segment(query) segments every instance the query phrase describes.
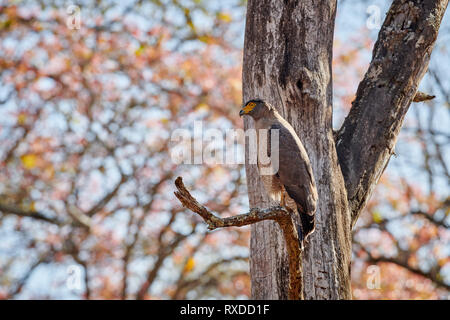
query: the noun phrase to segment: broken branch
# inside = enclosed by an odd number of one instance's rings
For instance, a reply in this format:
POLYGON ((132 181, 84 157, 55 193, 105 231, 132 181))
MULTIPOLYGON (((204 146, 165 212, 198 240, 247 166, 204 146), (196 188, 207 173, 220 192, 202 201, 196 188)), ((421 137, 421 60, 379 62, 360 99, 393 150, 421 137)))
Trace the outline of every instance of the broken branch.
POLYGON ((415 102, 419 102, 428 101, 434 99, 435 97, 434 95, 430 95, 426 93, 419 91, 417 91, 412 101, 415 102))
POLYGON ((209 230, 213 230, 218 228, 231 227, 238 227, 252 224, 266 220, 272 220, 277 222, 281 228, 283 232, 289 257, 290 282, 289 293, 289 299, 293 300, 302 299, 303 295, 302 290, 301 259, 301 249, 296 228, 293 220, 289 211, 280 206, 272 207, 264 209, 253 208, 247 213, 229 217, 221 218, 214 214, 196 200, 185 187, 181 177, 179 177, 174 181, 177 189, 174 193, 181 203, 185 207, 201 216, 207 225, 209 230))

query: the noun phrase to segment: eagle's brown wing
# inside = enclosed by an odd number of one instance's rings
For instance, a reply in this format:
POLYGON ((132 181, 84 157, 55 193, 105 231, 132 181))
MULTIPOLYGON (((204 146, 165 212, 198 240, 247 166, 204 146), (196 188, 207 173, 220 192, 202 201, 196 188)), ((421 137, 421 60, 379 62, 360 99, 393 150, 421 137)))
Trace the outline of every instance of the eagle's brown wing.
POLYGON ((317 198, 317 192, 311 165, 305 149, 292 127, 288 127, 279 122, 271 126, 270 130, 279 129, 279 166, 277 175, 281 183, 284 187, 289 197, 293 199, 297 205, 297 209, 302 225, 302 238, 306 239, 309 234, 313 232, 314 228, 314 215, 316 210, 317 198))

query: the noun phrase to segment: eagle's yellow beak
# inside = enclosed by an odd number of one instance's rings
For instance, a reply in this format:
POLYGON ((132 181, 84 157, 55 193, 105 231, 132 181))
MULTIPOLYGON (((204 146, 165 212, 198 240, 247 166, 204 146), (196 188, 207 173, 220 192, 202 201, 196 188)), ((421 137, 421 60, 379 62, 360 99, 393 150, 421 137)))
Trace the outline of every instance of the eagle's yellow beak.
POLYGON ((246 105, 240 110, 239 115, 240 116, 247 114, 253 110, 256 105, 254 102, 251 102, 246 105))

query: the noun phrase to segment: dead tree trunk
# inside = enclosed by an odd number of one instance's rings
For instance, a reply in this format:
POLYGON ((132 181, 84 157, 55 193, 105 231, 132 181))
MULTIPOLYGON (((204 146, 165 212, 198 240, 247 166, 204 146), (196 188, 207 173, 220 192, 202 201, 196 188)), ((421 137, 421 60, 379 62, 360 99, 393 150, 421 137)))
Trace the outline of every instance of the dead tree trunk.
MULTIPOLYGON (((211 229, 252 224, 250 268, 253 299, 350 299, 351 230, 386 166, 392 153, 404 117, 412 100, 423 99, 423 93, 416 94, 418 85, 427 68, 430 56, 448 0, 409 1, 394 0, 375 45, 371 64, 358 90, 350 112, 338 133, 335 142, 332 127, 332 92, 331 69, 333 30, 337 1, 329 0, 319 1, 307 0, 303 1, 249 0, 247 14, 244 51, 243 86, 244 101, 259 98, 270 102, 292 124, 307 150, 313 168, 319 196, 316 218, 316 229, 304 251, 300 250, 294 224, 288 212, 270 201, 260 180, 256 165, 246 164, 250 212, 227 218, 220 218, 198 202, 185 187, 180 177, 176 181, 176 196, 184 206, 201 216, 211 229)), ((252 121, 248 116, 245 123, 245 129, 254 127, 252 121)))
MULTIPOLYGON (((244 101, 254 98, 262 98, 274 105, 278 110, 293 126, 307 149, 313 168, 319 194, 318 209, 316 215, 316 229, 303 253, 300 265, 303 281, 303 295, 305 299, 351 299, 350 280, 351 248, 351 229, 380 177, 392 153, 402 122, 428 64, 429 59, 448 0, 411 1, 395 0, 391 6, 374 49, 372 62, 359 88, 350 113, 339 132, 335 143, 332 130, 332 73, 331 69, 333 34, 336 5, 336 0, 312 1, 248 0, 245 36, 243 78, 243 89, 244 101)), ((252 299, 288 299, 289 275, 289 264, 283 235, 279 225, 270 219, 252 225, 250 270, 252 286, 252 299)), ((263 188, 255 165, 246 165, 250 207, 255 208, 268 208, 273 206, 263 188)), ((244 127, 250 128, 254 125, 248 118, 244 127)))
MULTIPOLYGON (((243 80, 244 100, 252 98, 262 98, 272 103, 291 124, 299 135, 307 151, 312 164, 319 196, 318 208, 316 214, 316 230, 305 249, 303 256, 304 299, 350 299, 350 267, 351 249, 350 216, 343 177, 338 165, 332 130, 332 96, 331 69, 333 29, 336 6, 335 1, 249 1, 245 35, 243 80)), ((252 226, 250 273, 252 278, 252 297, 256 299, 287 299, 287 260, 283 239, 278 226, 270 221, 265 221, 252 226)), ((259 180, 257 167, 248 165, 247 170, 247 182, 251 207, 266 207, 271 204, 259 180)), ((246 128, 251 127, 252 123, 246 123, 246 128)))

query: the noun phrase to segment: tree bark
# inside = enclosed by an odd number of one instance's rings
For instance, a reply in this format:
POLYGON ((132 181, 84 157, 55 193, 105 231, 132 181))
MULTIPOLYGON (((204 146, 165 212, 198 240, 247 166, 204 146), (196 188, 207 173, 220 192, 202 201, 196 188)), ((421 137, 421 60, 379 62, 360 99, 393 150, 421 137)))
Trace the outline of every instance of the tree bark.
POLYGON ((256 223, 262 221, 270 220, 271 221, 276 221, 279 226, 282 230, 288 254, 288 266, 289 270, 288 274, 289 278, 288 298, 292 300, 297 300, 303 298, 302 292, 301 269, 301 249, 299 245, 299 240, 295 225, 296 223, 290 214, 285 208, 278 206, 265 209, 261 209, 253 208, 250 212, 225 218, 220 218, 198 202, 190 193, 184 185, 181 177, 178 177, 175 182, 177 190, 174 194, 185 207, 201 216, 207 225, 209 230, 213 230, 218 228, 231 227, 237 227, 256 223))
POLYGON ((427 69, 433 46, 437 37, 440 24, 449 0, 442 1, 394 1, 381 28, 378 39, 374 47, 372 60, 368 70, 359 86, 350 112, 338 133, 336 141, 339 159, 344 176, 352 213, 352 224, 354 225, 388 163, 390 157, 393 153, 397 137, 402 125, 404 118, 412 100, 416 97, 417 88, 427 69))
MULTIPOLYGON (((303 295, 305 299, 350 299, 351 229, 388 162, 405 114, 427 67, 429 58, 448 0, 410 1, 399 0, 393 2, 374 49, 373 60, 364 79, 359 86, 357 96, 350 113, 337 137, 337 151, 332 130, 332 84, 331 71, 332 49, 336 4, 335 0, 311 1, 248 0, 246 23, 243 68, 243 101, 256 98, 264 99, 274 105, 283 117, 293 126, 307 150, 316 180, 319 197, 316 219, 316 229, 305 248, 300 264, 303 280, 303 295)), ((282 232, 277 224, 272 221, 263 221, 252 225, 250 268, 253 299, 288 299, 288 260, 282 232)), ((246 170, 250 207, 263 209, 274 206, 265 191, 259 177, 256 165, 246 164, 246 170)), ((254 127, 252 120, 248 116, 244 123, 246 129, 254 127)))
MULTIPOLYGON (((248 4, 244 48, 243 91, 244 99, 261 98, 273 104, 284 118, 291 123, 302 141, 308 153, 316 180, 319 197, 316 219, 316 229, 303 253, 303 294, 305 299, 350 299, 350 269, 351 247, 350 216, 344 182, 337 160, 332 131, 332 94, 331 71, 333 32, 336 5, 335 1, 262 1, 250 0, 248 4)), ((252 226, 250 270, 252 281, 252 299, 286 299, 288 283, 287 268, 287 260, 283 237, 277 225, 271 221, 265 221, 252 226)), ((246 165, 250 207, 266 208, 273 205, 264 190, 255 165, 246 165)), ((254 126, 249 118, 245 123, 246 129, 254 126)))

